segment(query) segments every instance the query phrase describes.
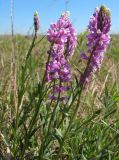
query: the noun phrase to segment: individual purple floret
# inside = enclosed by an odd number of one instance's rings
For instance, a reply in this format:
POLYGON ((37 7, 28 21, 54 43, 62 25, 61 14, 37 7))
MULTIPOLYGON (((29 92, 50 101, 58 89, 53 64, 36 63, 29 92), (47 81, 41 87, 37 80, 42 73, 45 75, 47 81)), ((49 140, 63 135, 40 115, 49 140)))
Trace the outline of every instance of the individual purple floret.
POLYGON ((90 79, 92 73, 94 73, 99 69, 100 69, 102 61, 104 57, 104 53, 106 52, 107 47, 110 42, 110 38, 109 33, 111 24, 110 13, 109 8, 108 10, 105 6, 101 6, 99 10, 99 8, 96 8, 96 10, 92 17, 91 17, 88 28, 88 33, 87 37, 88 41, 87 45, 88 47, 88 52, 89 56, 84 53, 81 53, 81 58, 87 60, 87 64, 86 68, 84 72, 85 73, 81 75, 80 80, 80 85, 82 86, 88 83, 89 83, 90 79))
MULTIPOLYGON (((48 29, 47 37, 49 41, 51 44, 50 51, 49 49, 48 54, 49 56, 48 61, 46 64, 46 75, 45 80, 48 82, 56 81, 59 85, 53 87, 53 91, 56 95, 56 90, 58 94, 61 92, 67 91, 69 87, 67 85, 69 81, 70 83, 71 77, 71 72, 70 67, 68 63, 69 58, 72 56, 75 50, 76 46, 77 39, 75 31, 69 19, 69 12, 64 12, 66 13, 62 14, 57 23, 51 25, 49 31, 48 29)), ((63 97, 59 97, 60 100, 66 99, 65 96, 61 96, 63 97)), ((55 100, 56 98, 56 96, 50 95, 51 98, 55 100)))

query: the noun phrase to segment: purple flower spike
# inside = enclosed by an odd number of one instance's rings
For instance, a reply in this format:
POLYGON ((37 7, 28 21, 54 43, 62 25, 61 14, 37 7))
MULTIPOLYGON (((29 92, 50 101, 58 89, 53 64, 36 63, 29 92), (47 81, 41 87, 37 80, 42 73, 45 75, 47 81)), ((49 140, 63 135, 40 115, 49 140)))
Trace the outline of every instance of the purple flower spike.
POLYGON ((111 24, 110 13, 109 8, 108 10, 105 6, 101 6, 99 10, 99 8, 96 8, 96 10, 92 17, 91 17, 88 28, 88 33, 87 37, 88 41, 87 45, 88 47, 88 53, 90 54, 89 58, 85 53, 81 54, 81 58, 86 60, 87 58, 87 64, 86 68, 84 72, 85 73, 81 75, 80 80, 80 85, 82 86, 90 82, 90 78, 92 73, 94 73, 99 69, 100 69, 104 56, 105 51, 106 53, 107 46, 108 46, 110 42, 110 38, 109 33, 111 24))
MULTIPOLYGON (((62 14, 56 24, 51 24, 50 28, 47 33, 47 38, 48 40, 51 44, 50 50, 48 52, 48 57, 49 55, 48 61, 46 64, 46 75, 45 79, 48 83, 49 82, 53 81, 58 82, 59 86, 54 86, 52 90, 56 93, 54 94, 58 94, 61 92, 67 91, 68 89, 67 83, 70 82, 71 78, 71 72, 70 67, 68 63, 69 58, 73 55, 76 47, 77 39, 76 33, 74 29, 72 24, 69 19, 69 12, 64 12, 66 13, 62 14)), ((61 98, 62 100, 66 98, 62 98, 57 95, 57 96, 54 97, 59 97, 59 99, 61 98)), ((56 100, 56 98, 55 98, 51 96, 51 99, 56 100)))

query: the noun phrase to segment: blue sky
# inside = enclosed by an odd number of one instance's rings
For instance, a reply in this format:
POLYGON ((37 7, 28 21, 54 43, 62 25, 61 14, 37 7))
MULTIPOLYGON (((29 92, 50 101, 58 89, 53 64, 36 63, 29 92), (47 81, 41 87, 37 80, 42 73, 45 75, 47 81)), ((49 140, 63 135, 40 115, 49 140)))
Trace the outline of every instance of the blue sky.
MULTIPOLYGON (((40 19, 40 32, 46 32, 49 27, 50 24, 57 21, 57 20, 63 11, 64 12, 66 8, 66 0, 14 0, 14 29, 15 33, 19 33, 26 34, 33 23, 33 15, 35 10, 39 11, 40 19)), ((90 16, 93 14, 95 7, 102 5, 100 4, 105 4, 109 9, 110 7, 112 18, 112 23, 111 32, 115 33, 119 33, 119 0, 69 0, 67 7, 71 14, 71 19, 78 33, 79 32, 84 31, 86 28, 88 24, 90 16)), ((0 0, 0 34, 9 34, 10 32, 10 0, 0 0)))

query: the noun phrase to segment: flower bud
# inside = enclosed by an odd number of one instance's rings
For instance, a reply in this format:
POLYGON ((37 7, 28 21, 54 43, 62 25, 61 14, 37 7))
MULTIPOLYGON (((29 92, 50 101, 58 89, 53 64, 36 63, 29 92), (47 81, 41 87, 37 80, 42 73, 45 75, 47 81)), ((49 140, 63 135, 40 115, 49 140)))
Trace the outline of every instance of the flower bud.
POLYGON ((37 10, 34 14, 34 26, 35 32, 37 32, 39 28, 39 16, 37 10))

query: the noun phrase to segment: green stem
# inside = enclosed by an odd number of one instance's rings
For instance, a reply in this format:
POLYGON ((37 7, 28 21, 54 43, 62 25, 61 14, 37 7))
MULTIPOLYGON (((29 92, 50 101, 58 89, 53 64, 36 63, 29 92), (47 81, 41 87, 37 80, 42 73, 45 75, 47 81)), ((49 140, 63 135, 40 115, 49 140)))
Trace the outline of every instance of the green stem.
MULTIPOLYGON (((66 137, 71 128, 71 126, 76 115, 79 107, 80 101, 82 90, 84 88, 81 88, 79 93, 78 96, 77 104, 73 114, 71 117, 68 127, 66 130, 62 139, 62 141, 60 145, 59 154, 57 155, 59 155, 61 151, 66 137)), ((77 92, 78 92, 78 91, 77 90, 77 92)))
MULTIPOLYGON (((39 153, 39 159, 41 157, 43 152, 47 147, 50 142, 50 141, 45 140, 49 138, 46 137, 48 137, 51 126, 51 124, 54 118, 55 113, 59 103, 60 96, 60 92, 59 90, 57 101, 52 113, 50 118, 50 122, 49 123, 47 132, 44 138, 44 140, 42 144, 41 143, 41 147, 39 153)), ((59 85, 61 88, 61 80, 59 80, 59 85)), ((55 84, 54 82, 54 86, 55 88, 55 84)), ((52 91, 54 92, 54 90, 52 91)), ((53 94, 54 94, 55 93, 53 93, 53 94)))

